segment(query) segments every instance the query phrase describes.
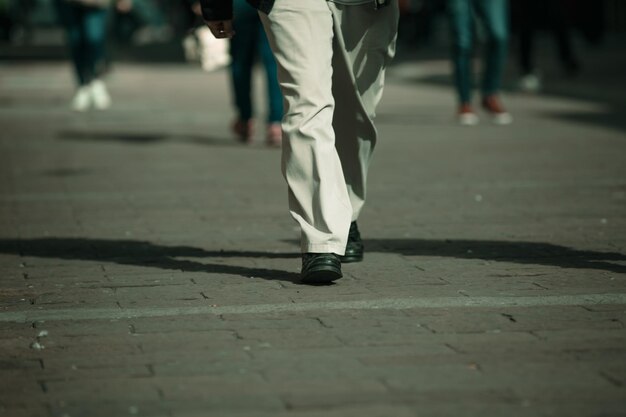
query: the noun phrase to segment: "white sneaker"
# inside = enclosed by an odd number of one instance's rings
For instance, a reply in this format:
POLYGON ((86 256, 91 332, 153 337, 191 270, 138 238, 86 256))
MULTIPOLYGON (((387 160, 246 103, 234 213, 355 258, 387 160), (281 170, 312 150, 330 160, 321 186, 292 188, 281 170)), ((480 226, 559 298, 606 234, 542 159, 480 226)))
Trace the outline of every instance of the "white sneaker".
POLYGON ((91 98, 90 88, 87 86, 82 86, 78 88, 78 89, 71 103, 71 107, 74 111, 81 112, 85 112, 90 108, 92 99, 91 98))
POLYGON ((518 82, 518 88, 522 91, 530 93, 536 93, 541 91, 542 87, 542 83, 541 79, 539 75, 533 73, 529 73, 521 77, 518 82))
POLYGON ((478 124, 479 120, 478 116, 474 113, 462 113, 457 116, 458 123, 463 126, 474 126, 478 124))
POLYGON ((470 104, 461 104, 458 110, 457 116, 457 120, 460 125, 465 126, 474 126, 479 123, 479 119, 470 104))
POLYGON ((100 80, 94 80, 90 85, 90 92, 94 107, 99 110, 104 110, 110 108, 112 101, 110 96, 104 83, 100 80))

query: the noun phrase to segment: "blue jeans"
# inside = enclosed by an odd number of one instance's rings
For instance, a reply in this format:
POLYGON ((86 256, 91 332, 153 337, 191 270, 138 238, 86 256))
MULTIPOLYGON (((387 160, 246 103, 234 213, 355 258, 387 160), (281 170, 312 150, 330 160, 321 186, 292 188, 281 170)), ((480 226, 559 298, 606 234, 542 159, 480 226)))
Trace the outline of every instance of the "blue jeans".
POLYGON ((267 88, 269 103, 268 123, 281 122, 283 114, 283 104, 281 92, 277 80, 277 66, 261 23, 257 11, 243 0, 234 0, 234 29, 236 34, 231 40, 231 47, 232 63, 231 67, 232 83, 234 93, 235 105, 238 111, 240 120, 250 120, 253 116, 253 111, 251 95, 252 70, 257 52, 258 53, 265 69, 267 80, 267 88))
POLYGON ((70 3, 63 0, 56 0, 55 4, 62 24, 66 29, 70 52, 80 86, 88 84, 101 74, 105 66, 105 50, 108 9, 88 7, 70 3))
POLYGON ((483 96, 494 94, 500 90, 502 76, 506 60, 509 34, 508 11, 508 0, 448 0, 448 6, 453 38, 453 62, 455 82, 460 102, 470 104, 473 81, 472 62, 472 53, 474 40, 473 19, 474 13, 481 20, 484 25, 487 38, 487 45, 481 89, 483 96))

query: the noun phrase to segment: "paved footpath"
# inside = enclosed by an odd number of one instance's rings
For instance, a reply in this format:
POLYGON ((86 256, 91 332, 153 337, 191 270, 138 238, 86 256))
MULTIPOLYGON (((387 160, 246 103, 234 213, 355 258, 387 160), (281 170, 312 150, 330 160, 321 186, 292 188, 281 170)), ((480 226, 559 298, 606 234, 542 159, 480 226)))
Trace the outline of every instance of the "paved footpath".
POLYGON ((74 114, 67 110, 71 84, 68 64, 0 64, 0 416, 307 417, 555 416, 626 417, 626 110, 623 98, 626 61, 618 54, 606 60, 591 51, 586 73, 577 80, 561 80, 552 73, 553 84, 542 97, 508 93, 506 99, 517 120, 511 127, 457 127, 451 122, 454 100, 445 82, 448 64, 442 61, 400 61, 390 70, 388 87, 378 118, 381 136, 371 173, 369 203, 360 222, 367 249, 365 263, 345 265, 345 278, 328 287, 299 286, 298 233, 286 210, 286 189, 279 171, 280 151, 264 147, 260 133, 256 144, 248 148, 234 142, 227 127, 232 118, 226 72, 206 74, 190 66, 119 64, 109 79, 115 107, 102 113, 74 114))

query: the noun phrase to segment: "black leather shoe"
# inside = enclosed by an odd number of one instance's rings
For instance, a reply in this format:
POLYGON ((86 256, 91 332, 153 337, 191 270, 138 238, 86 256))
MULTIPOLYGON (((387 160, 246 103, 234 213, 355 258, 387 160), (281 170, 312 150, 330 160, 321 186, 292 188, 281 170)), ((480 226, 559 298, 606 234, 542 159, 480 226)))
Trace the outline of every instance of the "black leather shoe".
POLYGON ((345 255, 340 257, 342 263, 359 262, 363 260, 364 254, 364 247, 358 228, 356 221, 351 223, 348 238, 347 247, 346 245, 345 255))
POLYGON ((338 255, 331 253, 304 253, 302 257, 302 263, 301 282, 309 284, 318 284, 329 283, 342 277, 341 266, 341 262, 338 255))

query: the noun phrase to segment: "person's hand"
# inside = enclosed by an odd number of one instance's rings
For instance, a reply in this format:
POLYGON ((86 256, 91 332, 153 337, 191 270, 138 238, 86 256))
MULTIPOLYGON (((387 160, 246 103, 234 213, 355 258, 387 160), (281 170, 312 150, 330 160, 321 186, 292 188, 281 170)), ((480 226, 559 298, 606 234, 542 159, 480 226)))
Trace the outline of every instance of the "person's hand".
POLYGON ((214 36, 219 39, 224 38, 232 38, 235 33, 233 29, 232 20, 224 20, 222 21, 205 21, 205 22, 211 31, 214 36))
POLYGON ((191 6, 191 9, 194 14, 198 16, 201 16, 202 14, 201 5, 199 1, 195 1, 191 6))
POLYGON ((131 11, 132 7, 132 0, 117 0, 116 3, 116 8, 119 12, 123 13, 127 13, 131 11))

